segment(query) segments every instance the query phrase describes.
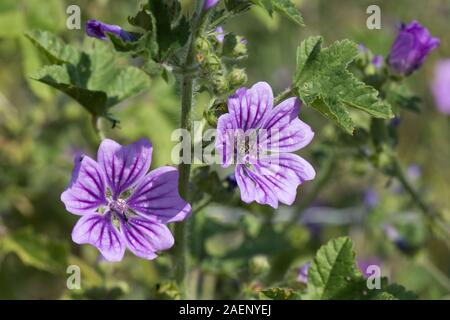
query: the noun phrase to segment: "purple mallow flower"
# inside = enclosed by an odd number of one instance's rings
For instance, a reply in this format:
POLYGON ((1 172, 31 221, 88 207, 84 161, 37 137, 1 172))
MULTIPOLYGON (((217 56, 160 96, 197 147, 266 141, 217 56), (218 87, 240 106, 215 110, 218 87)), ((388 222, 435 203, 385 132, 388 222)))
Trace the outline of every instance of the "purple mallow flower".
POLYGON ((208 10, 217 5, 220 0, 205 0, 204 3, 203 8, 204 10, 208 10))
POLYGON ((235 175, 240 191, 242 200, 247 203, 254 201, 260 204, 267 204, 275 208, 278 207, 279 202, 290 205, 295 201, 297 187, 305 181, 315 179, 315 170, 307 161, 292 152, 299 150, 309 144, 314 135, 310 127, 298 118, 301 103, 298 98, 289 98, 273 108, 273 95, 271 87, 266 82, 259 82, 251 88, 241 88, 228 98, 228 112, 219 118, 215 146, 220 158, 220 162, 224 168, 236 162, 235 175))
POLYGON ((402 25, 398 34, 391 48, 389 59, 389 65, 397 74, 408 75, 420 67, 429 53, 440 44, 440 39, 432 37, 427 28, 420 25, 416 20, 407 25, 402 25))
POLYGON ((441 112, 445 114, 450 114, 450 59, 446 59, 441 61, 436 64, 434 72, 434 78, 432 84, 432 91, 436 105, 437 109, 441 112))
POLYGON ((119 37, 125 41, 132 41, 133 39, 132 34, 124 30, 118 25, 111 25, 101 22, 97 20, 88 20, 86 24, 86 32, 88 36, 97 38, 103 40, 107 40, 107 36, 106 33, 110 33, 115 35, 119 37))
POLYGON ((127 146, 122 146, 114 141, 105 138, 99 148, 96 161, 86 155, 76 158, 72 179, 68 187, 60 197, 68 212, 81 216, 72 232, 72 238, 75 243, 82 244, 90 244, 98 248, 107 261, 121 261, 126 247, 137 256, 147 259, 153 259, 157 256, 156 252, 170 248, 174 243, 174 239, 166 224, 183 220, 191 213, 191 207, 178 194, 178 172, 175 168, 167 166, 156 169, 147 173, 150 167, 152 154, 152 145, 148 140, 142 139, 127 146))

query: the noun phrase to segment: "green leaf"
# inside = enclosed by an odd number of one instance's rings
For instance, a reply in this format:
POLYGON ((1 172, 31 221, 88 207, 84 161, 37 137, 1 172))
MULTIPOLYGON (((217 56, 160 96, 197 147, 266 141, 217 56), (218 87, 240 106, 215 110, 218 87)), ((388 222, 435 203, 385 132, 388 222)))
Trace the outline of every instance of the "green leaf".
POLYGON ((79 300, 79 299, 98 300, 117 300, 123 297, 129 290, 128 285, 124 282, 106 286, 97 286, 91 287, 84 289, 84 288, 80 291, 74 290, 69 293, 68 297, 79 300))
POLYGON ((154 291, 154 295, 156 299, 165 300, 179 300, 181 296, 180 295, 180 291, 177 285, 174 281, 164 281, 161 283, 157 284, 155 289, 154 291))
POLYGON ((295 23, 301 26, 304 26, 304 23, 303 18, 300 12, 296 7, 294 3, 293 3, 289 0, 272 0, 272 2, 274 10, 282 14, 283 14, 289 18, 295 23))
POLYGON ((92 90, 86 88, 80 83, 72 83, 77 81, 78 70, 69 65, 64 65, 60 66, 56 65, 44 66, 39 72, 32 76, 32 78, 60 90, 74 99, 91 113, 95 115, 106 115, 106 104, 107 96, 105 92, 92 90))
POLYGON ((300 294, 296 291, 294 289, 288 288, 282 288, 274 287, 276 288, 271 288, 265 289, 260 292, 259 298, 261 299, 282 300, 299 300, 300 298, 300 294))
POLYGON ((388 284, 388 279, 384 277, 379 280, 381 285, 379 289, 368 289, 367 282, 357 267, 352 239, 345 237, 341 237, 330 241, 319 249, 308 272, 308 283, 307 292, 302 298, 319 299, 358 299, 383 300, 406 299, 416 299, 417 295, 401 286, 396 284, 388 284))
POLYGON ((151 32, 156 35, 156 39, 159 49, 159 61, 172 52, 181 47, 187 42, 190 32, 190 26, 188 21, 184 15, 182 15, 181 6, 179 1, 153 0, 148 0, 148 7, 152 20, 152 28, 151 32))
POLYGON ((346 237, 341 237, 330 241, 319 249, 308 272, 308 293, 312 299, 339 299, 352 298, 359 289, 362 278, 356 267, 355 258, 355 254, 353 250, 353 244, 350 238, 346 237))
POLYGON ((414 300, 418 298, 417 294, 404 288, 404 287, 398 284, 393 283, 389 285, 385 288, 385 292, 390 295, 396 299, 401 300, 414 300))
POLYGON ((295 23, 301 26, 304 26, 303 18, 300 12, 297 8, 295 4, 290 0, 252 0, 253 3, 263 8, 267 11, 271 17, 274 11, 284 15, 290 19, 295 23))
POLYGON ((79 62, 81 54, 81 52, 75 48, 67 44, 61 39, 52 33, 46 31, 35 30, 24 33, 25 35, 44 55, 48 60, 49 64, 57 64, 70 63, 75 64, 79 62))
POLYGON ((390 104, 379 99, 377 90, 358 80, 351 72, 347 70, 348 66, 358 55, 357 45, 349 40, 337 41, 327 48, 321 49, 322 37, 310 37, 301 43, 297 52, 297 69, 294 80, 298 95, 304 103, 314 108, 325 116, 333 121, 348 133, 353 134, 354 124, 347 108, 351 107, 365 112, 374 117, 386 119, 393 117, 390 104))
POLYGON ((117 64, 118 56, 106 45, 98 42, 90 53, 81 52, 66 44, 59 38, 49 33, 37 31, 29 34, 28 38, 55 64, 43 67, 32 78, 51 86, 65 93, 74 99, 94 115, 107 117, 109 108, 132 96, 137 94, 149 86, 149 78, 144 72, 134 67, 121 66, 117 64))
POLYGON ((0 251, 4 253, 14 252, 24 264, 28 265, 41 270, 57 274, 64 274, 67 267, 68 251, 68 247, 63 243, 59 241, 55 241, 34 232, 30 228, 26 228, 7 235, 2 240, 0 251))

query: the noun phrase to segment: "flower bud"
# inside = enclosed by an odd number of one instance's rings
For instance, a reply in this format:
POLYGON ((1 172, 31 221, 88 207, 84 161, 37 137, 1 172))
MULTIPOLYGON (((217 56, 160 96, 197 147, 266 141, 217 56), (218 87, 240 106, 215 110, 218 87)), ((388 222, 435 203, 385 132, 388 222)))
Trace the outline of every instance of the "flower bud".
POLYGON ((233 52, 233 56, 238 57, 243 56, 247 54, 247 39, 243 37, 239 36, 237 36, 237 40, 238 40, 236 45, 234 48, 233 52))
POLYGON ((440 40, 437 38, 433 38, 427 29, 421 25, 416 20, 407 25, 402 25, 400 30, 391 48, 389 60, 389 65, 394 72, 401 75, 408 75, 410 74, 420 67, 429 53, 440 44, 440 40))
POLYGON ((229 33, 225 35, 223 43, 223 55, 226 56, 230 57, 235 58, 241 57, 247 55, 247 46, 246 48, 247 41, 244 37, 238 36, 231 33, 229 33))
POLYGON ((228 79, 230 87, 238 87, 244 85, 247 81, 247 77, 246 73, 244 69, 233 69, 228 75, 228 79))
POLYGON ((219 94, 221 93, 225 93, 228 89, 228 84, 225 77, 221 75, 217 75, 213 78, 212 83, 214 92, 219 94))
MULTIPOLYGON (((216 100, 211 107, 206 110, 205 109, 204 116, 208 123, 211 127, 217 127, 218 118, 223 114, 227 113, 227 106, 225 102, 216 100)), ((228 182, 228 178, 227 176, 227 180, 228 182)))
POLYGON ((257 255, 253 257, 252 257, 249 263, 249 268, 251 273, 255 275, 262 275, 266 273, 270 270, 270 265, 267 257, 263 255, 257 255))
POLYGON ((207 52, 209 51, 211 47, 210 44, 206 38, 201 37, 197 39, 196 38, 196 43, 195 43, 197 51, 202 52, 207 52))
POLYGON ((217 55, 211 54, 205 58, 205 62, 204 63, 208 72, 213 72, 218 71, 222 69, 222 64, 220 59, 217 55))
POLYGON ((118 25, 110 25, 97 20, 89 20, 86 24, 86 33, 88 36, 97 38, 101 40, 108 40, 106 33, 110 33, 115 35, 119 37, 125 41, 133 41, 133 35, 130 33, 124 30, 118 25))

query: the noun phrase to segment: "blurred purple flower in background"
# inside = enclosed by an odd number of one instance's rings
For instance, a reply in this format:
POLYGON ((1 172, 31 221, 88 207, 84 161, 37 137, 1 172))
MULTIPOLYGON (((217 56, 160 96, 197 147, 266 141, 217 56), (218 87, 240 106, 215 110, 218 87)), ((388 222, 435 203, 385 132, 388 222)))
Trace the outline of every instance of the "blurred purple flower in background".
POLYGON ((408 244, 398 231, 393 225, 387 223, 383 225, 383 228, 384 232, 388 238, 388 239, 392 241, 400 251, 407 252, 410 248, 408 244))
POLYGON ((389 64, 393 71, 402 75, 408 75, 410 74, 420 67, 429 53, 440 44, 440 40, 437 38, 433 38, 427 29, 419 24, 417 21, 413 21, 408 25, 402 24, 398 34, 391 48, 389 59, 389 64))
POLYGON ((297 277, 297 281, 301 283, 307 284, 308 282, 308 276, 309 268, 311 267, 311 263, 309 262, 308 262, 299 267, 297 277))
POLYGON ((389 123, 390 126, 394 127, 394 128, 399 126, 401 122, 401 118, 397 116, 393 118, 392 118, 389 123))
POLYGON ((279 202, 290 205, 295 201, 297 187, 304 182, 315 178, 315 170, 307 161, 292 152, 299 150, 309 144, 314 135, 309 125, 301 121, 298 117, 301 101, 297 98, 290 98, 273 107, 273 95, 271 87, 265 82, 259 82, 251 88, 241 88, 228 98, 228 112, 218 119, 217 134, 215 145, 217 151, 221 158, 222 167, 226 168, 236 162, 235 175, 240 191, 242 201, 248 203, 255 201, 260 204, 267 204, 277 209, 279 202))
POLYGON ((437 109, 441 112, 445 114, 450 114, 450 59, 446 59, 438 62, 435 67, 434 74, 434 78, 432 84, 432 91, 436 105, 437 109))
POLYGON ((360 53, 366 53, 368 52, 368 48, 363 44, 362 43, 358 45, 358 49, 360 53))
POLYGON ((128 32, 123 30, 120 26, 116 25, 110 25, 97 20, 89 20, 86 24, 86 34, 91 37, 97 38, 103 40, 108 40, 106 33, 110 33, 115 35, 119 37, 125 41, 133 41, 133 35, 128 32))
POLYGON ((120 261, 123 257, 126 247, 136 255, 146 259, 153 259, 157 257, 156 252, 170 248, 174 243, 174 239, 166 223, 184 220, 189 214, 192 208, 178 195, 178 172, 176 168, 165 166, 146 173, 150 167, 152 155, 152 145, 148 140, 142 139, 127 146, 122 146, 114 141, 105 138, 100 145, 96 161, 85 155, 75 159, 75 165, 71 182, 61 196, 61 200, 65 204, 66 210, 81 217, 76 224, 72 233, 72 238, 75 243, 82 244, 90 244, 98 248, 107 261, 120 261))
POLYGON ((205 0, 204 3, 203 8, 204 10, 208 10, 217 5, 217 3, 221 0, 205 0))
POLYGON ((364 277, 368 277, 373 274, 368 270, 369 267, 374 265, 379 267, 380 269, 381 267, 381 262, 379 258, 375 257, 367 257, 369 258, 359 259, 357 261, 357 265, 364 277))
POLYGON ((379 200, 378 193, 373 189, 367 189, 364 194, 363 200, 364 204, 367 208, 373 208, 378 204, 379 200))
POLYGON ((407 174, 410 179, 414 181, 420 178, 422 171, 420 166, 416 164, 412 164, 408 166, 407 170, 407 174))
POLYGON ((375 55, 372 60, 372 64, 374 65, 376 69, 380 69, 382 67, 384 60, 383 56, 381 55, 375 55))

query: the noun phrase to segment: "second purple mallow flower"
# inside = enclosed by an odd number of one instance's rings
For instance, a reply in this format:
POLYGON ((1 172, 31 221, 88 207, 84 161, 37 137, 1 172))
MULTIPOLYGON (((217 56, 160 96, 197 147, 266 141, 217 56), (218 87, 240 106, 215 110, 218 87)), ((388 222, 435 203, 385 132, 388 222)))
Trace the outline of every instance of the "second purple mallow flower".
POLYGON ((432 84, 432 91, 436 105, 437 109, 441 112, 445 114, 450 114, 450 59, 446 59, 438 62, 435 67, 434 74, 434 78, 432 84))
POLYGON ((97 20, 88 20, 86 24, 86 33, 88 36, 97 38, 103 40, 108 40, 106 33, 110 33, 115 35, 119 37, 125 41, 132 41, 134 36, 130 33, 124 30, 118 25, 110 25, 97 20))
POLYGON ((251 88, 241 88, 228 98, 228 113, 219 117, 215 146, 220 158, 220 162, 224 168, 236 162, 235 173, 236 180, 240 190, 242 200, 247 203, 255 201, 260 204, 267 204, 275 208, 278 207, 279 202, 290 205, 295 201, 297 187, 305 181, 315 179, 315 170, 307 161, 292 152, 299 150, 309 144, 314 135, 310 127, 298 118, 301 102, 297 97, 290 98, 273 107, 273 95, 271 87, 265 82, 259 82, 251 88))
POLYGON ((391 48, 389 59, 389 64, 393 71, 402 75, 408 75, 410 74, 420 67, 429 53, 440 44, 440 39, 432 37, 427 28, 424 27, 416 21, 412 21, 409 25, 402 25, 396 38, 391 48))
POLYGON ((142 139, 127 146, 122 146, 114 141, 105 138, 99 148, 96 161, 86 155, 76 158, 72 179, 68 187, 61 196, 61 200, 65 204, 66 210, 81 217, 76 224, 72 233, 72 238, 75 243, 82 244, 90 244, 98 248, 107 261, 121 261, 126 247, 137 256, 146 259, 153 259, 157 256, 156 252, 168 249, 174 244, 174 239, 166 223, 180 221, 186 218, 191 212, 191 206, 181 198, 178 192, 178 169, 168 166, 159 168, 147 173, 150 167, 152 155, 152 145, 148 140, 142 139))

